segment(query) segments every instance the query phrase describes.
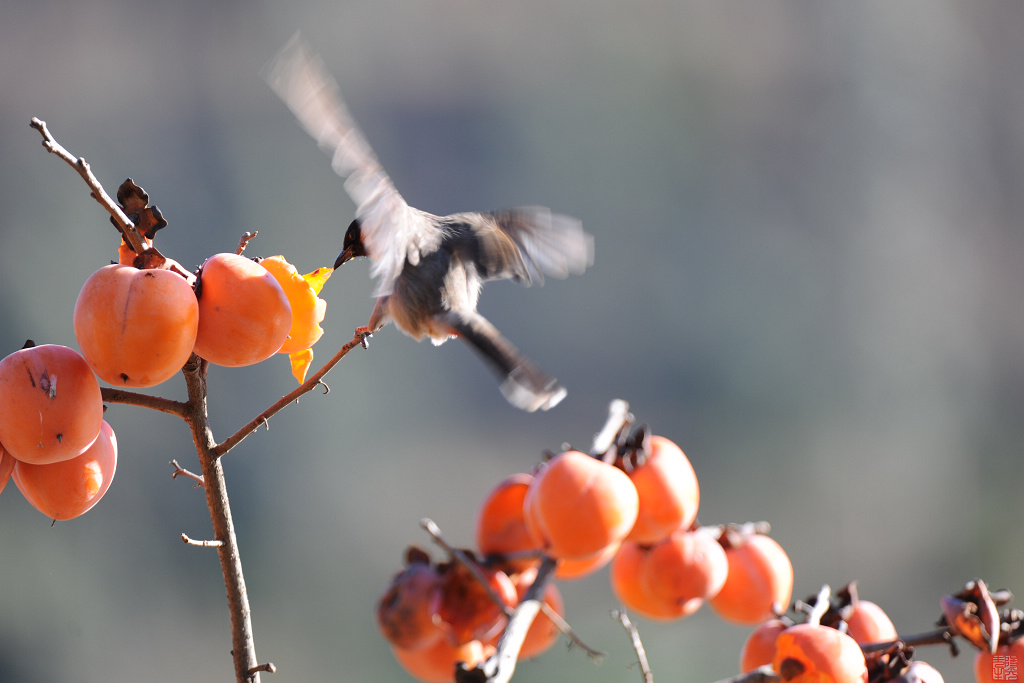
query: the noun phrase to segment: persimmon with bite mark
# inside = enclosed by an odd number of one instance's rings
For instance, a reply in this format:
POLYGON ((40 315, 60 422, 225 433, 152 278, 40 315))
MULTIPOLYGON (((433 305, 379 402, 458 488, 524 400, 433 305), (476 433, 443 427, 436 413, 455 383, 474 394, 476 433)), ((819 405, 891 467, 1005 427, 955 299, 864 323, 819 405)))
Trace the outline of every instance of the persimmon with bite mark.
POLYGON ((778 635, 772 664, 775 671, 788 683, 866 683, 868 676, 865 658, 860 646, 849 636, 835 629, 817 624, 804 623, 792 626, 778 635))

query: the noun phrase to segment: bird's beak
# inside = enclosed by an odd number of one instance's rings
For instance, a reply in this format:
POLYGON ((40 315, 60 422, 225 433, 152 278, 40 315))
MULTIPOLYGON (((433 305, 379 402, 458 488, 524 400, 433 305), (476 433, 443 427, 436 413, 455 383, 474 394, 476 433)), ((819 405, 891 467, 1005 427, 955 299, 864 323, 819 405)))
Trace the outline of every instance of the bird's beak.
POLYGON ((355 257, 355 250, 354 245, 346 248, 338 257, 334 264, 334 269, 336 269, 346 262, 350 260, 355 257))

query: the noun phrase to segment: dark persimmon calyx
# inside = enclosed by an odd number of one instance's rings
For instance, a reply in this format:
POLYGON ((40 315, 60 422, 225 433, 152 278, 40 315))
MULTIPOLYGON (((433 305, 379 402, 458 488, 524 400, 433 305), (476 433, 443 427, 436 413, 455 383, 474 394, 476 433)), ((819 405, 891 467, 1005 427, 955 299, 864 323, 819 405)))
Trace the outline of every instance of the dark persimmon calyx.
POLYGON ((135 225, 137 231, 147 239, 152 240, 157 231, 169 225, 158 207, 149 205, 149 196, 142 187, 137 184, 129 177, 119 187, 116 194, 117 200, 124 212, 135 225))

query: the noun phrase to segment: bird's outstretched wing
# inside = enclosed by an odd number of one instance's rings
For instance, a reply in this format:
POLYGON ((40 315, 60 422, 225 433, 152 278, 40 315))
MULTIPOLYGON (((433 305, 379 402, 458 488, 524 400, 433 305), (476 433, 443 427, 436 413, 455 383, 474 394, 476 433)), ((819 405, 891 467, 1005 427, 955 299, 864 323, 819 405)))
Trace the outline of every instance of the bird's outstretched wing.
POLYGON ((420 256, 436 249, 441 237, 440 229, 425 214, 409 206, 399 193, 363 134, 355 123, 343 101, 338 86, 319 57, 314 54, 300 33, 296 33, 272 60, 260 71, 264 79, 295 115, 303 127, 331 157, 331 168, 345 180, 344 187, 356 206, 356 215, 360 221, 364 245, 375 262, 370 274, 379 278, 375 296, 389 294, 407 259, 416 264, 420 256))
POLYGON ((580 221, 568 216, 552 213, 549 209, 539 206, 524 206, 483 214, 475 232, 479 247, 477 259, 482 276, 488 279, 512 278, 528 286, 534 282, 542 285, 545 275, 564 279, 570 274, 581 274, 593 261, 593 236, 583 231, 580 221))

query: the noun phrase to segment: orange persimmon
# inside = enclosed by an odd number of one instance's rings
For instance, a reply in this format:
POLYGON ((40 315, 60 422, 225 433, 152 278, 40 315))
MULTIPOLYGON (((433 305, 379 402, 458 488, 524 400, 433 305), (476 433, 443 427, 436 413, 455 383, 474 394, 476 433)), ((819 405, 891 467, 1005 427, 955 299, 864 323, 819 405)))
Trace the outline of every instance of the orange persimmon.
POLYGON ((637 520, 627 538, 640 543, 656 543, 681 527, 689 528, 696 518, 699 504, 699 485, 691 463, 681 449, 666 437, 652 435, 649 440, 649 452, 639 454, 639 464, 626 470, 638 493, 639 503, 637 520))
POLYGON ((34 507, 48 517, 55 520, 66 520, 82 515, 98 503, 108 489, 115 473, 117 460, 117 445, 115 435, 109 424, 103 421, 99 435, 85 452, 71 459, 49 464, 36 465, 21 461, 16 463, 13 474, 13 478, 19 490, 34 507))
POLYGON ((425 683, 448 683, 454 681, 456 664, 461 662, 470 669, 482 662, 496 650, 492 645, 485 646, 477 639, 458 645, 453 645, 446 639, 442 638, 427 647, 409 650, 393 647, 392 651, 399 664, 413 677, 425 683))
POLYGON ((658 620, 672 620, 687 616, 698 610, 702 603, 698 601, 677 602, 664 600, 656 597, 652 594, 643 578, 650 553, 650 548, 628 540, 623 542, 611 563, 609 576, 613 591, 626 608, 648 618, 658 620))
POLYGON ((771 665, 775 651, 775 643, 780 634, 791 625, 779 619, 770 619, 757 626, 748 637, 741 652, 740 667, 741 673, 747 673, 766 665, 771 665))
POLYGON ((179 371, 192 353, 198 325, 199 307, 194 293, 185 278, 167 269, 140 269, 130 266, 112 264, 100 269, 87 279, 80 292, 75 306, 73 320, 75 335, 82 353, 95 373, 106 382, 120 387, 150 387, 169 379, 179 371))
POLYGON ((18 460, 32 464, 49 464, 76 457, 85 451, 95 440, 100 431, 103 409, 100 387, 95 375, 84 358, 77 351, 64 346, 47 344, 22 349, 0 360, 0 439, 6 451, 18 460))
POLYGON ((231 253, 220 253, 207 259, 201 269, 199 289, 199 320, 194 350, 196 354, 214 364, 232 367, 251 365, 271 357, 279 350, 289 334, 292 322, 291 308, 286 295, 274 276, 261 265, 243 256, 231 253))
POLYGON ((602 551, 609 545, 621 542, 632 528, 637 516, 638 498, 636 488, 622 470, 578 451, 569 450, 553 458, 540 470, 531 483, 524 502, 524 508, 527 525, 536 542, 541 545, 554 557, 560 559, 584 559, 602 551))
POLYGON ((692 531, 680 529, 661 541, 651 546, 639 579, 654 598, 670 604, 676 604, 686 611, 693 611, 706 600, 714 597, 724 584, 729 566, 725 551, 711 532, 699 529, 692 531))
POLYGON ((849 608, 844 619, 847 624, 847 632, 859 644, 896 641, 898 635, 897 630, 888 616, 880 606, 872 602, 858 599, 849 608))
MULTIPOLYGON (((475 521, 475 536, 479 552, 485 556, 494 554, 502 555, 539 549, 539 545, 529 533, 524 517, 524 502, 529 486, 533 479, 532 475, 521 473, 508 477, 495 486, 487 495, 478 510, 475 521)), ((508 566, 517 570, 522 570, 539 564, 539 557, 507 560, 508 566)))
POLYGON ((16 461, 11 455, 7 454, 0 443, 0 492, 3 491, 12 474, 16 461))
POLYGON ((710 599, 710 603, 715 612, 725 619, 742 624, 757 624, 786 610, 792 594, 793 580, 793 568, 788 556, 778 543, 769 536, 758 534, 739 535, 725 548, 728 561, 728 574, 725 582, 716 596, 710 599))
POLYGON ((788 683, 866 683, 868 679, 865 657, 859 645, 848 635, 830 627, 808 623, 793 625, 778 635, 772 665, 774 670, 788 683))

